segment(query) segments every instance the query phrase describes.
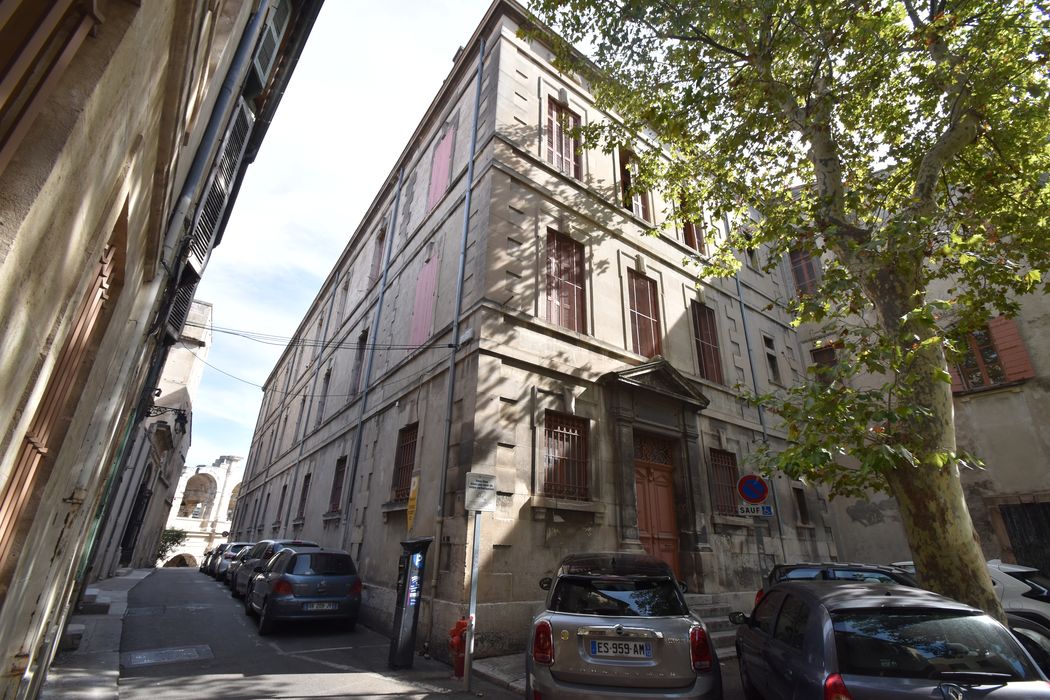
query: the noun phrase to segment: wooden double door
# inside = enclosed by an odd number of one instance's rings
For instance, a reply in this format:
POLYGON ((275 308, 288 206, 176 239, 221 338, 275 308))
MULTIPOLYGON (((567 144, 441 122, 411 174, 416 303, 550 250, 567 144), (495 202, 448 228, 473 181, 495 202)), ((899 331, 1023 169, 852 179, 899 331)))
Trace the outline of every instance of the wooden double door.
POLYGON ((676 577, 680 577, 679 554, 673 460, 673 441, 658 437, 636 434, 634 440, 634 466, 639 537, 646 552, 667 562, 675 572, 676 577))

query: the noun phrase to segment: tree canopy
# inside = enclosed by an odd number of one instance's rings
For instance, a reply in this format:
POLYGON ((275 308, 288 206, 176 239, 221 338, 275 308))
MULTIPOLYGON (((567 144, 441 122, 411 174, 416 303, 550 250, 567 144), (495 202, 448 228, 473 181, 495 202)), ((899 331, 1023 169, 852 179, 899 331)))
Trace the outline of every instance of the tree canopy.
POLYGON ((807 255, 821 263, 820 283, 806 294, 784 301, 800 324, 817 324, 840 361, 813 373, 806 384, 757 399, 778 416, 789 440, 786 447, 764 454, 768 467, 823 483, 840 495, 884 488, 896 496, 920 574, 936 589, 999 613, 966 509, 958 472, 979 462, 957 452, 948 366, 959 338, 999 314, 1016 314, 1021 295, 1047 291, 1050 215, 1050 21, 1045 3, 1022 0, 753 0, 535 0, 533 8, 565 41, 552 37, 564 65, 590 79, 597 105, 617 118, 584 126, 585 139, 609 152, 649 129, 659 146, 639 150, 639 171, 632 186, 659 190, 677 206, 674 217, 701 219, 710 227, 732 221, 714 256, 701 262, 701 274, 733 274, 738 251, 755 247, 768 251, 770 270, 787 254, 807 255), (977 587, 950 584, 947 579, 971 573, 977 587), (570 49, 587 45, 588 61, 570 49))

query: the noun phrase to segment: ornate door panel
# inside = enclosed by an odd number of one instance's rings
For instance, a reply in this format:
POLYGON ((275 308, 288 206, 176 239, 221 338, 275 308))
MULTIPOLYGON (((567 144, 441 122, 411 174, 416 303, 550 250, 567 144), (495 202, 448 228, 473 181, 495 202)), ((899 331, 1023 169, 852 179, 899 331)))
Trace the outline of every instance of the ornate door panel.
POLYGON ((672 568, 676 575, 680 577, 678 550, 678 534, 672 460, 672 445, 670 441, 652 437, 635 435, 635 479, 639 537, 647 553, 666 561, 672 568))

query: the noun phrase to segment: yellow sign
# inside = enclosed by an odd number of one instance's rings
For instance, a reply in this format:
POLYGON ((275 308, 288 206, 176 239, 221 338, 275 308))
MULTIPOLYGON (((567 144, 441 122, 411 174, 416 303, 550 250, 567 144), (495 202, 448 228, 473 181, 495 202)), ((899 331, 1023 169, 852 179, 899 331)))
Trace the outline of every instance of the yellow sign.
POLYGON ((407 505, 407 531, 411 532, 416 512, 418 488, 418 475, 413 475, 411 482, 410 492, 407 505))

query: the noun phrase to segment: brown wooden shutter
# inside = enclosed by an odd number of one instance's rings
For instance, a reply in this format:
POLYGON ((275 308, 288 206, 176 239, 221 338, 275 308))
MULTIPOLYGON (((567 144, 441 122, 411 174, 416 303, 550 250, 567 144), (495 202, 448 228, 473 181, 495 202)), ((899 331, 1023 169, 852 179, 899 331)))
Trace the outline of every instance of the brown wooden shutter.
POLYGON ((956 366, 953 364, 948 364, 948 370, 951 380, 951 391, 954 393, 960 392, 965 390, 965 387, 962 381, 956 366))
POLYGON ((416 284, 415 296, 409 342, 413 345, 421 345, 430 337, 433 320, 438 266, 436 255, 427 260, 419 274, 416 284))
POLYGON ((1034 377, 1035 372, 1016 323, 1013 319, 1001 316, 989 321, 988 326, 990 333, 1008 382, 1017 381, 1034 377))

